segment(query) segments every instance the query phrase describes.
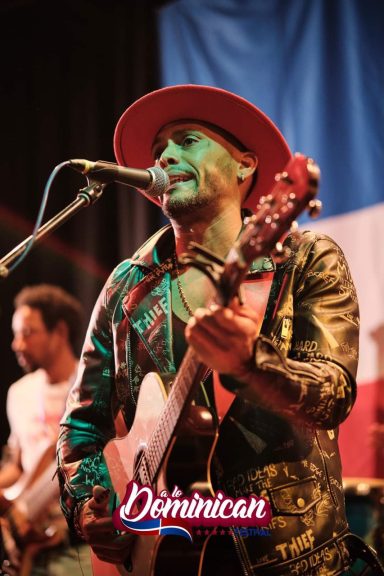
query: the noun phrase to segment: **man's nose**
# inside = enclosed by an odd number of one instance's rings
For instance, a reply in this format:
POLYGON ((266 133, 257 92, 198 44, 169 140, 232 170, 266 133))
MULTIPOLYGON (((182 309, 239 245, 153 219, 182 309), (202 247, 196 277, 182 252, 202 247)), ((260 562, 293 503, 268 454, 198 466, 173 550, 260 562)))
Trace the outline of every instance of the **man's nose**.
POLYGON ((160 167, 165 168, 166 166, 176 164, 180 162, 180 153, 179 146, 172 140, 168 140, 167 146, 163 150, 159 159, 159 163, 160 167))
POLYGON ((25 347, 25 340, 22 335, 14 335, 11 345, 12 349, 14 352, 18 352, 22 351, 25 347))

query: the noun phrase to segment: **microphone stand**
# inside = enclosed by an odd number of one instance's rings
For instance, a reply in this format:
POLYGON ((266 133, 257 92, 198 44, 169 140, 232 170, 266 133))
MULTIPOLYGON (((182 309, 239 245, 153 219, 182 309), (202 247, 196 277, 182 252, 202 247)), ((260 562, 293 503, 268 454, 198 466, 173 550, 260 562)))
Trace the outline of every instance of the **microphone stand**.
MULTIPOLYGON (((80 190, 75 200, 39 228, 35 237, 34 244, 38 242, 48 234, 55 230, 79 211, 83 208, 94 204, 100 197, 106 184, 101 184, 96 181, 89 181, 89 185, 80 190)), ((6 278, 9 273, 8 267, 22 254, 24 253, 33 235, 31 235, 23 241, 2 258, 0 260, 0 279, 6 278)))

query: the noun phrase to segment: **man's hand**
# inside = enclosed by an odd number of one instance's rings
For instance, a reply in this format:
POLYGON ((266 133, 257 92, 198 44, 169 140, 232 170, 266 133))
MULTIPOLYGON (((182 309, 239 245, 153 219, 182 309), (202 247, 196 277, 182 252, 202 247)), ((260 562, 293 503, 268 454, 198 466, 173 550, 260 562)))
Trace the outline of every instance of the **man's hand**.
POLYGON ((93 497, 84 504, 80 513, 79 522, 81 530, 85 539, 99 559, 108 562, 116 564, 123 564, 129 556, 134 542, 134 535, 126 533, 118 533, 113 525, 112 518, 108 509, 108 502, 109 490, 96 485, 93 489, 93 497))
POLYGON ((0 518, 0 528, 2 532, 2 536, 5 550, 7 558, 3 562, 1 567, 0 574, 4 574, 6 576, 18 576, 19 572, 21 559, 21 555, 19 550, 14 539, 11 528, 8 521, 4 518, 0 518))
POLYGON ((240 380, 250 371, 253 363, 253 353, 254 343, 259 333, 258 324, 258 319, 253 309, 246 305, 241 306, 235 299, 230 307, 226 308, 213 305, 209 309, 203 308, 196 309, 194 316, 188 322, 185 333, 187 341, 192 347, 198 357, 204 364, 220 373, 232 375, 240 380))

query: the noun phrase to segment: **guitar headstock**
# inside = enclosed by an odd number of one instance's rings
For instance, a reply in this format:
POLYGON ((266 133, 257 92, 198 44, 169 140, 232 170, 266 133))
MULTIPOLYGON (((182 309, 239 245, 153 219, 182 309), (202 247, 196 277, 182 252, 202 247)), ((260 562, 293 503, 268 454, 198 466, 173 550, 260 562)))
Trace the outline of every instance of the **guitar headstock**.
POLYGON ((300 154, 296 154, 288 163, 283 171, 275 176, 275 184, 269 194, 261 198, 254 215, 245 220, 245 227, 234 247, 235 248, 241 247, 244 259, 249 264, 256 258, 270 252, 274 247, 289 230, 296 218, 307 208, 314 216, 320 209, 321 203, 315 199, 318 189, 320 170, 313 160, 300 154))
POLYGON ((316 217, 320 213, 321 203, 316 197, 318 190, 320 175, 319 166, 311 159, 297 152, 289 161, 282 172, 276 175, 274 185, 268 195, 261 198, 257 207, 256 213, 244 221, 245 226, 236 242, 226 258, 221 276, 219 289, 223 303, 227 303, 237 292, 242 280, 246 274, 252 261, 260 257, 265 256, 276 250, 281 250, 281 244, 284 237, 289 231, 299 215, 307 209, 312 217, 316 217))

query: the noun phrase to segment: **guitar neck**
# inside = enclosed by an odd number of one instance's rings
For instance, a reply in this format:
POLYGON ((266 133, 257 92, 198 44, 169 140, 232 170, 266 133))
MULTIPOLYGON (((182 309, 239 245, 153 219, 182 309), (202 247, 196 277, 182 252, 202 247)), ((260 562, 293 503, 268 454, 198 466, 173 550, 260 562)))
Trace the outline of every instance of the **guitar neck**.
MULTIPOLYGON (((191 347, 189 347, 184 357, 177 374, 171 386, 170 392, 168 396, 166 404, 148 444, 144 459, 141 460, 140 466, 145 467, 145 475, 149 480, 151 484, 155 482, 165 456, 185 412, 188 407, 194 391, 198 383, 203 377, 207 369, 197 358, 191 347)), ((140 476, 140 472, 138 469, 137 480, 140 476)))

